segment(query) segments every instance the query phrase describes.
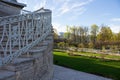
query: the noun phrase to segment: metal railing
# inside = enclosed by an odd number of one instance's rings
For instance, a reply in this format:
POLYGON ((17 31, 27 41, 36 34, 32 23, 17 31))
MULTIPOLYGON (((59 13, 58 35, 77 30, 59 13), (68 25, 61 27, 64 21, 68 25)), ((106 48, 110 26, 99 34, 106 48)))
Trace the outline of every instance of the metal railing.
POLYGON ((23 54, 24 54, 33 47, 39 43, 47 37, 47 35, 48 35, 52 32, 51 29, 52 31, 51 18, 51 12, 50 10, 40 9, 39 11, 35 12, 33 12, 25 14, 10 16, 0 18, 0 66, 10 63, 13 59, 18 57, 23 54))

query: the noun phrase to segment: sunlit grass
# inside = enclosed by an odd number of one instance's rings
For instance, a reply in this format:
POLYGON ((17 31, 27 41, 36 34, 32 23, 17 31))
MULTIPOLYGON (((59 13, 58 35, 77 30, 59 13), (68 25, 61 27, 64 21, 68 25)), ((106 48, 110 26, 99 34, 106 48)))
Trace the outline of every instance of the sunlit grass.
POLYGON ((70 56, 66 53, 64 52, 60 52, 54 51, 54 62, 55 64, 63 66, 77 70, 86 72, 95 74, 107 77, 113 78, 115 80, 120 80, 120 75, 119 77, 120 73, 120 62, 118 61, 110 60, 106 61, 105 59, 105 61, 100 59, 93 58, 85 56, 70 56))

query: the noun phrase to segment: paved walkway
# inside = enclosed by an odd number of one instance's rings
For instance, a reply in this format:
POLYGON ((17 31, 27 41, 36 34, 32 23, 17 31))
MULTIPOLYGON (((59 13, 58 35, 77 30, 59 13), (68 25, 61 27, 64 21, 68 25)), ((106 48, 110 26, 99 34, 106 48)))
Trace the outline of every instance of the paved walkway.
POLYGON ((52 80, 113 80, 111 79, 106 78, 99 76, 98 76, 91 74, 87 73, 74 70, 66 68, 60 66, 54 65, 54 79, 52 80))

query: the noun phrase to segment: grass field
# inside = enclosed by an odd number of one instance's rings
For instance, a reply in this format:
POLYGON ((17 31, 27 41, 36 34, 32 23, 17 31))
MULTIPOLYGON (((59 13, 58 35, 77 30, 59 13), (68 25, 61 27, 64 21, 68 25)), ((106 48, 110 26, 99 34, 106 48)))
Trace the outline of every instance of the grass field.
POLYGON ((119 61, 107 60, 108 61, 100 59, 92 58, 85 56, 69 56, 67 53, 63 52, 54 51, 54 64, 60 65, 63 66, 77 70, 86 72, 102 76, 111 78, 115 80, 120 80, 120 63, 119 61))

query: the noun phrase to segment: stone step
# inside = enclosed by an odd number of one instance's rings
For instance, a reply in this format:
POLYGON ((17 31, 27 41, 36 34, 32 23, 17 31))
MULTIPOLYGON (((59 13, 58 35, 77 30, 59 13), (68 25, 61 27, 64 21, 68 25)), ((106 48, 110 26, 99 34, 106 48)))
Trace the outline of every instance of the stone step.
POLYGON ((0 80, 16 80, 15 76, 15 72, 6 70, 0 70, 0 80))
MULTIPOLYGON (((11 71, 9 72, 14 72, 15 74, 15 78, 13 79, 5 79, 6 80, 33 80, 34 74, 34 66, 33 68, 34 64, 34 58, 15 58, 17 59, 13 59, 15 60, 11 63, 5 66, 4 65, 4 70, 11 71)), ((5 80, 3 79, 1 79, 0 80, 5 80)))
POLYGON ((31 53, 36 52, 40 52, 44 51, 47 47, 48 46, 43 46, 39 47, 35 47, 27 51, 31 53))
POLYGON ((22 69, 28 69, 26 68, 33 65, 34 64, 30 64, 32 60, 33 61, 35 59, 31 58, 27 58, 29 57, 23 58, 19 58, 21 57, 14 59, 13 62, 5 66, 4 67, 5 70, 14 71, 14 72, 19 71, 22 69), (28 67, 26 67, 26 66, 27 66, 28 67))
MULTIPOLYGON (((48 46, 41 46, 39 47, 35 47, 29 50, 28 49, 29 56, 33 56, 32 55, 36 56, 37 55, 32 53, 40 53, 44 51, 47 47, 48 46)), ((4 54, 2 48, 0 51, 0 57, 4 57, 4 54)), ((28 56, 28 54, 26 53, 22 55, 20 56, 28 56)), ((20 49, 15 49, 14 48, 13 53, 18 50, 20 49)), ((10 54, 9 49, 6 54, 9 55, 10 54)))
POLYGON ((41 46, 43 47, 39 47, 36 49, 32 49, 28 51, 29 52, 20 56, 21 57, 27 57, 38 58, 47 48, 47 46, 41 46))

